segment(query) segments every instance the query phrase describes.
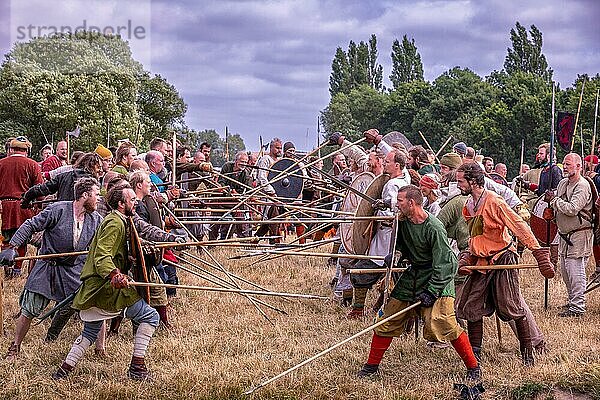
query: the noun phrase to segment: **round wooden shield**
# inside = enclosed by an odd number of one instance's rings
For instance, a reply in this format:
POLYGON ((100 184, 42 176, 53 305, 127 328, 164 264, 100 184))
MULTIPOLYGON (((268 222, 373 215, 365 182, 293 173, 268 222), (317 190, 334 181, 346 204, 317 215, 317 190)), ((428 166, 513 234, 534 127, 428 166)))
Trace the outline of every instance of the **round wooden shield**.
MULTIPOLYGON (((365 193, 369 185, 376 176, 370 172, 364 172, 357 175, 353 180, 351 184, 351 187, 363 193, 365 193)), ((352 242, 352 223, 348 222, 340 224, 340 237, 346 251, 351 254, 354 254, 352 242)), ((361 198, 354 192, 348 190, 340 209, 342 211, 355 213, 358 207, 361 198)))
POLYGON ((278 197, 285 202, 291 202, 298 198, 302 192, 303 184, 302 171, 298 165, 293 165, 297 162, 288 158, 283 158, 272 165, 267 177, 268 181, 272 181, 284 171, 286 176, 283 178, 271 183, 278 197))
MULTIPOLYGON (((355 220, 352 224, 352 246, 355 254, 359 254, 366 255, 369 249, 371 240, 375 231, 373 228, 376 221, 372 220, 355 220)), ((383 188, 390 178, 388 174, 383 174, 374 178, 364 193, 372 199, 381 199, 383 188)), ((364 198, 360 198, 360 201, 356 210, 355 217, 374 216, 374 210, 371 203, 364 198)))
POLYGON ((382 140, 384 141, 391 146, 395 143, 399 143, 403 144, 406 148, 407 150, 411 148, 413 146, 409 140, 407 139, 405 135, 400 132, 396 131, 392 131, 383 136, 382 140))

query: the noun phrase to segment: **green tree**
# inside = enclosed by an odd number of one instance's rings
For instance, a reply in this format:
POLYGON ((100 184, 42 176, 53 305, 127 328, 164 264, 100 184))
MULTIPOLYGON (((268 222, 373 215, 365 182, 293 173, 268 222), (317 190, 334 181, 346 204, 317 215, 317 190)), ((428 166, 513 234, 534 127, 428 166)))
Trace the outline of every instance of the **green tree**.
POLYGON ((140 123, 146 128, 145 130, 149 135, 144 135, 144 140, 150 140, 156 136, 165 137, 171 128, 184 123, 183 118, 187 110, 187 106, 174 86, 168 83, 164 78, 159 75, 154 75, 152 78, 149 73, 144 73, 138 79, 140 85, 137 99, 137 103, 139 111, 140 123))
POLYGON ((341 47, 338 47, 332 63, 332 71, 329 80, 329 88, 330 96, 333 97, 338 93, 348 93, 351 87, 350 80, 350 69, 348 59, 346 54, 341 47))
POLYGON ((79 32, 75 34, 60 34, 43 38, 37 38, 25 43, 17 43, 7 55, 0 69, 0 119, 22 126, 34 145, 34 150, 46 143, 42 130, 49 139, 53 136, 57 140, 79 125, 82 135, 74 140, 73 147, 84 150, 93 149, 97 143, 106 143, 109 128, 112 143, 121 138, 128 138, 140 145, 151 137, 166 132, 165 127, 175 125, 181 121, 185 112, 185 105, 175 90, 161 77, 150 78, 140 63, 133 59, 128 44, 118 37, 86 32, 79 32))
POLYGON ((392 71, 389 77, 394 89, 397 89, 404 83, 415 81, 423 81, 423 66, 420 55, 415 44, 414 38, 409 41, 406 35, 404 35, 401 44, 397 39, 393 41, 391 57, 392 61, 392 71))
POLYGON ((332 98, 339 93, 343 93, 347 94, 353 89, 365 84, 379 91, 382 91, 383 71, 383 67, 377 63, 378 52, 376 36, 373 34, 368 43, 362 41, 357 45, 352 39, 349 43, 347 52, 338 46, 332 64, 332 70, 329 81, 329 91, 332 98))
POLYGON ((369 80, 368 82, 369 86, 378 91, 382 90, 383 71, 383 67, 377 63, 378 54, 377 43, 377 39, 375 34, 372 34, 369 40, 368 49, 369 56, 368 57, 368 76, 369 80))
POLYGON ((511 29, 510 36, 512 48, 508 48, 504 64, 504 68, 508 74, 512 74, 518 71, 536 74, 544 79, 545 81, 550 82, 552 78, 553 72, 549 67, 546 58, 542 52, 543 41, 541 32, 535 25, 531 25, 529 35, 526 29, 517 20, 516 27, 511 29), (528 36, 531 35, 531 40, 528 36))
POLYGON ((419 110, 429 107, 430 102, 429 98, 431 89, 431 84, 424 81, 416 80, 411 82, 401 83, 396 89, 388 92, 386 106, 381 116, 379 129, 383 132, 398 131, 403 132, 410 141, 421 141, 417 132, 413 132, 412 127, 413 121, 419 110))
POLYGON ((354 119, 352 115, 351 106, 349 95, 342 93, 337 93, 330 101, 329 105, 322 111, 320 119, 326 136, 330 133, 338 131, 343 133, 352 132, 356 132, 358 129, 358 124, 354 119))
POLYGON ((461 115, 473 115, 484 110, 487 105, 492 104, 497 95, 497 90, 491 85, 484 81, 476 74, 470 70, 456 67, 440 75, 433 83, 429 95, 429 106, 417 111, 412 124, 412 132, 421 131, 427 138, 432 147, 437 149, 451 133, 456 140, 468 140, 468 131, 462 122, 461 115))

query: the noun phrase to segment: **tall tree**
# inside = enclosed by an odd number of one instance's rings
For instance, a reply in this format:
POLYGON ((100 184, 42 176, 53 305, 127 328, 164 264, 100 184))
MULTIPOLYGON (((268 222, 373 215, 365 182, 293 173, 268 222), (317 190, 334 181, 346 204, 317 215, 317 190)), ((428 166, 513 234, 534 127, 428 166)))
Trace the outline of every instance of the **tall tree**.
POLYGON ((377 39, 375 34, 372 34, 368 46, 368 50, 369 54, 368 59, 368 68, 369 80, 368 84, 373 88, 378 91, 382 91, 383 67, 377 63, 378 54, 377 45, 377 39))
POLYGON ((392 71, 389 77, 394 89, 398 89, 402 83, 405 83, 415 81, 423 81, 423 66, 420 55, 415 44, 414 38, 409 41, 406 35, 404 35, 401 44, 397 39, 393 41, 391 54, 392 62, 392 71))
POLYGON ((332 70, 329 81, 329 91, 332 98, 339 93, 349 94, 351 90, 355 89, 362 85, 366 84, 378 91, 382 91, 383 71, 383 67, 377 63, 378 52, 376 35, 372 35, 368 43, 362 41, 357 45, 352 39, 349 43, 347 52, 338 46, 332 64, 332 70))
POLYGON ((329 80, 329 88, 330 96, 333 97, 338 93, 348 93, 350 90, 350 69, 348 59, 346 53, 341 47, 338 47, 332 62, 332 71, 329 80))
POLYGON ((531 25, 529 35, 524 25, 523 27, 517 20, 516 27, 511 29, 510 34, 512 49, 508 48, 504 64, 504 68, 508 74, 512 74, 518 71, 535 74, 543 78, 545 81, 550 82, 552 78, 553 72, 549 67, 546 58, 542 52, 543 41, 541 32, 535 25, 531 25), (531 35, 531 40, 528 36, 531 35))

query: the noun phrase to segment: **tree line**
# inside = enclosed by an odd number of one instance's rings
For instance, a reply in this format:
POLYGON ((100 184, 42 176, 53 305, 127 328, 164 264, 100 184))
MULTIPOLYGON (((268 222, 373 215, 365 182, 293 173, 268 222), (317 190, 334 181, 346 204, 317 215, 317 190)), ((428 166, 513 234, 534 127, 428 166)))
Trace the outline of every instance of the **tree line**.
MULTIPOLYGON (((383 69, 377 62, 376 36, 372 35, 368 43, 361 42, 357 46, 352 40, 346 51, 338 47, 333 58, 329 89, 331 96, 329 103, 320 115, 320 121, 326 133, 340 131, 356 141, 364 130, 375 127, 383 133, 394 131, 402 131, 413 144, 424 144, 419 132, 423 134, 436 152, 451 134, 452 142, 463 141, 482 153, 508 165, 510 175, 517 175, 522 139, 525 143, 525 162, 532 163, 539 144, 550 141, 552 89, 552 71, 542 51, 543 39, 541 31, 533 24, 528 30, 518 22, 510 32, 511 48, 508 48, 502 69, 494 71, 484 78, 467 68, 457 66, 446 71, 431 82, 424 80, 422 60, 414 40, 405 35, 401 41, 394 40, 391 53, 392 70, 389 76, 392 88, 382 86, 383 69)), ((593 131, 596 92, 600 85, 600 74, 590 77, 582 73, 567 89, 556 88, 555 109, 576 112, 582 85, 585 80, 585 88, 574 149, 579 152, 581 147, 579 136, 583 127, 585 153, 589 155, 593 131)), ((559 160, 565 155, 559 151, 559 160)))
MULTIPOLYGON (((172 132, 178 132, 180 140, 194 148, 204 141, 209 141, 217 151, 215 156, 220 162, 225 156, 225 143, 215 131, 196 132, 185 125, 187 106, 175 87, 163 77, 145 70, 143 65, 133 58, 129 44, 118 36, 108 35, 92 32, 79 31, 72 34, 59 33, 46 37, 35 38, 27 42, 15 43, 0 67, 0 140, 11 136, 26 135, 32 143, 35 151, 47 143, 65 139, 65 132, 80 128, 81 135, 73 140, 73 147, 82 150, 93 150, 97 144, 116 145, 119 139, 128 139, 146 151, 148 144, 153 137, 172 138, 172 132)), ((243 139, 233 134, 233 149, 244 148, 243 139)))

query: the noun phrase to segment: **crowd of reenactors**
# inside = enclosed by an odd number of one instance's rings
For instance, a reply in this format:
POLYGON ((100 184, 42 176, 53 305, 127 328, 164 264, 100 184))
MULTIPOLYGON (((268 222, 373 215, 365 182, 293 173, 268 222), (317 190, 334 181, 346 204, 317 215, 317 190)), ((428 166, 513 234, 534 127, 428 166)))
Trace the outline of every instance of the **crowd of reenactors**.
MULTIPOLYGON (((123 317, 133 320, 134 348, 128 375, 141 381, 149 376, 144 360, 149 342, 157 326, 172 329, 168 311, 169 299, 177 294, 173 287, 134 288, 131 280, 178 284, 177 250, 155 248, 150 244, 160 242, 216 241, 231 238, 266 237, 273 246, 292 240, 299 246, 335 237, 330 264, 336 271, 330 283, 335 299, 348 308, 348 318, 363 318, 373 312, 381 323, 374 330, 369 357, 357 375, 364 377, 375 374, 392 339, 423 324, 423 336, 431 347, 453 346, 466 367, 468 381, 480 382, 483 353, 483 318, 493 315, 510 324, 519 342, 522 361, 527 366, 534 365, 536 353, 547 352, 548 345, 519 289, 519 261, 526 248, 531 253, 543 278, 552 279, 559 270, 565 284, 568 298, 560 317, 577 318, 586 313, 585 292, 589 286, 585 271, 590 256, 599 259, 596 202, 600 181, 598 157, 568 153, 560 165, 551 156, 556 153, 547 142, 539 146, 534 165, 522 164, 509 181, 508 168, 459 141, 446 153, 411 144, 397 131, 383 136, 375 128, 364 132, 365 147, 351 142, 339 132, 328 135, 331 155, 299 154, 293 143, 276 138, 258 153, 241 151, 217 170, 211 163, 211 144, 203 143, 198 150, 158 138, 151 141, 148 152, 142 153, 127 139, 114 149, 98 145, 93 152, 72 151, 66 142, 44 146, 35 162, 29 140, 23 136, 8 139, 0 165, 0 185, 2 248, 0 258, 7 280, 24 275, 23 262, 29 243, 39 255, 64 254, 68 255, 30 260, 26 281, 19 299, 20 312, 15 324, 15 336, 5 358, 16 359, 31 323, 54 302, 62 305, 54 314, 45 340, 53 341, 76 312, 84 326, 53 378, 66 378, 93 342, 97 353, 104 354, 106 334, 117 334, 123 317), (372 217, 368 223, 351 223, 335 212, 372 217), (340 222, 314 222, 329 210, 340 222), (144 260, 144 277, 136 276, 135 258, 144 260), (376 291, 376 303, 367 306, 369 289, 376 291), (331 170, 323 170, 324 159, 331 158, 331 170), (289 209, 304 209, 303 217, 289 209), (354 258, 355 254, 373 257, 354 258)), ((595 282, 600 274, 594 273, 589 282, 595 282)))

